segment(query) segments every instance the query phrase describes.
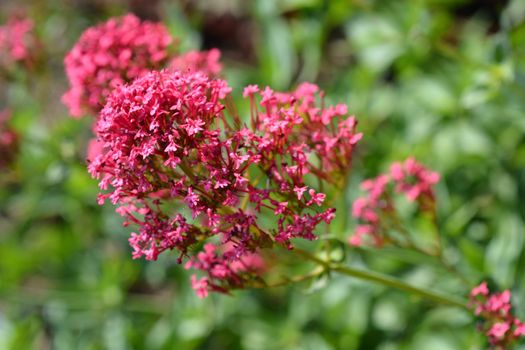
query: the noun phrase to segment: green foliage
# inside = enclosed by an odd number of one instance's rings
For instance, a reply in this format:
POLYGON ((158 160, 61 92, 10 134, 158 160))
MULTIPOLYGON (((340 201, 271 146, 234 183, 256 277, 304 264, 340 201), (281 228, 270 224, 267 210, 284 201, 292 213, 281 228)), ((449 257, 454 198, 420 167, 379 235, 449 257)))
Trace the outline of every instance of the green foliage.
MULTIPOLYGON (((327 276, 311 285, 305 284, 259 291, 238 291, 232 296, 214 295, 202 301, 195 297, 184 269, 176 264, 176 256, 166 254, 157 262, 133 261, 126 241, 131 229, 121 227, 121 219, 109 204, 100 208, 96 203, 97 186, 85 169, 85 149, 90 136, 90 120, 70 120, 59 98, 66 89, 61 60, 84 28, 110 16, 139 9, 120 1, 62 1, 25 3, 24 7, 35 20, 47 54, 46 67, 30 76, 21 76, 0 88, 0 110, 7 106, 13 113, 13 125, 22 135, 19 156, 12 169, 0 176, 0 348, 5 349, 378 349, 484 349, 484 338, 477 334, 473 318, 460 309, 436 306, 398 291, 340 276, 327 276)), ((300 0, 274 1, 200 1, 193 2, 160 1, 155 8, 172 32, 180 38, 180 50, 218 45, 223 51, 226 75, 238 98, 247 83, 269 84, 276 89, 286 89, 306 80, 316 81, 326 92, 327 101, 347 102, 365 136, 355 160, 347 191, 340 201, 348 208, 359 193, 358 182, 386 170, 390 163, 411 155, 443 175, 438 188, 438 220, 446 247, 446 258, 468 276, 472 284, 489 277, 499 289, 510 288, 515 296, 516 315, 525 317, 525 253, 524 249, 525 139, 525 2, 517 0, 508 3, 455 0, 444 1, 300 0), (230 29, 225 34, 218 29, 226 23, 230 29), (232 22, 216 22, 222 17, 232 22)), ((346 249, 346 259, 356 265, 392 274, 415 285, 431 287, 464 297, 469 290, 438 268, 426 265, 423 256, 403 254, 396 250, 346 249)), ((345 240, 356 226, 348 211, 340 210, 329 234, 345 240)), ((0 4, 1 17, 19 3, 0 4)), ((414 223, 415 231, 427 229, 424 224, 414 223)))

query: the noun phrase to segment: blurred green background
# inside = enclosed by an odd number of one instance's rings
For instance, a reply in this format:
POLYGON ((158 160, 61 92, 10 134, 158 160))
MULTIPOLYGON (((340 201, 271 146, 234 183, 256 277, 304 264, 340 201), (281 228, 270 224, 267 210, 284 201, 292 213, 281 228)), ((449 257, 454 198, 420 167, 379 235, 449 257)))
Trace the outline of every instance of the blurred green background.
MULTIPOLYGON (((22 135, 17 161, 0 175, 0 349, 362 349, 436 349, 486 349, 485 339, 476 332, 475 320, 465 311, 434 305, 387 288, 339 276, 314 284, 259 291, 236 291, 232 296, 214 295, 201 301, 189 287, 188 273, 167 252, 156 262, 132 260, 127 241, 130 229, 121 228, 121 219, 111 206, 96 205, 97 184, 87 173, 84 159, 92 120, 73 120, 59 101, 67 86, 61 60, 87 26, 130 11, 145 19, 162 20, 179 39, 181 49, 217 47, 222 50, 226 76, 239 101, 243 86, 251 82, 285 90, 302 81, 316 81, 326 92, 328 102, 347 102, 365 134, 354 163, 348 192, 331 233, 346 240, 355 224, 348 215, 352 199, 359 195, 358 182, 386 170, 390 163, 411 155, 443 175, 438 187, 439 221, 447 246, 446 255, 474 284, 487 277, 499 289, 511 288, 518 317, 525 318, 525 204, 525 1, 486 0, 406 1, 340 0, 213 0, 190 1, 144 0, 61 0, 31 1, 1 0, 0 24, 20 9, 33 19, 45 51, 43 64, 34 73, 18 72, 9 80, 0 80, 0 109, 12 110, 12 126, 22 135)), ((348 262, 388 273, 413 283, 460 295, 469 293, 441 271, 388 248, 384 251, 348 250, 348 262)), ((415 222, 416 229, 426 230, 415 222)))

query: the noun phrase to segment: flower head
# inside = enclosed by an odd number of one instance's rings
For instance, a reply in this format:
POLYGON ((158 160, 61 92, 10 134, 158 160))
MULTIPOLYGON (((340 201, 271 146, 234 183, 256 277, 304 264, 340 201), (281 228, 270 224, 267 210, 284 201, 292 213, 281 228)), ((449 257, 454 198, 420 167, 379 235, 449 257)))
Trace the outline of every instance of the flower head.
POLYGON ((482 328, 489 340, 489 342, 494 348, 501 349, 507 349, 519 339, 525 336, 525 328, 524 323, 512 314, 511 295, 510 291, 506 290, 500 293, 492 293, 488 290, 486 281, 473 288, 469 295, 469 307, 474 310, 475 314, 482 318, 483 322, 482 328))
POLYGON ((251 85, 245 88, 243 96, 250 98, 252 117, 252 124, 255 131, 254 141, 258 143, 264 159, 264 154, 277 154, 291 157, 291 163, 287 169, 286 177, 299 178, 307 173, 311 173, 328 181, 337 181, 346 176, 349 169, 355 145, 363 137, 361 133, 356 132, 357 122, 353 116, 348 116, 346 105, 329 106, 323 109, 322 94, 316 85, 309 83, 303 83, 290 93, 276 92, 267 87, 260 91, 256 85, 251 85), (257 93, 261 98, 258 106, 256 99, 257 93))
POLYGON ((105 103, 105 99, 116 86, 129 82, 150 70, 161 68, 168 59, 168 47, 174 41, 163 24, 146 21, 142 21, 133 15, 129 14, 123 17, 113 18, 103 23, 87 29, 66 57, 64 62, 67 74, 71 87, 62 99, 69 109, 71 115, 78 117, 85 113, 97 113, 105 103))
MULTIPOLYGON (((129 222, 139 225, 139 232, 132 235, 129 241, 134 250, 133 256, 137 258, 143 256, 153 261, 164 250, 177 249, 182 257, 186 255, 190 246, 219 233, 225 235, 225 241, 236 241, 239 248, 230 258, 219 255, 216 259, 225 259, 229 262, 238 261, 246 253, 254 250, 250 225, 254 220, 241 210, 223 208, 234 207, 239 195, 246 191, 246 183, 240 180, 247 165, 257 157, 250 154, 239 155, 239 142, 222 134, 215 126, 223 118, 222 113, 224 106, 221 101, 229 94, 230 89, 224 81, 211 79, 201 73, 185 73, 177 71, 148 72, 130 84, 117 88, 110 97, 98 120, 96 131, 104 150, 90 164, 89 169, 94 176, 101 179, 100 184, 102 189, 112 188, 111 192, 100 196, 102 201, 107 198, 119 206, 118 210, 129 222), (190 212, 189 218, 170 210, 170 206, 185 206, 190 212)), ((219 278, 229 285, 238 284, 237 270, 221 268, 222 264, 210 264, 204 265, 194 263, 194 269, 211 269, 209 279, 194 283, 198 290, 203 286, 218 289, 213 279, 219 278)))
POLYGON ((409 200, 414 201, 422 197, 432 198, 433 196, 432 186, 438 182, 440 178, 438 173, 429 170, 419 163, 413 158, 413 157, 409 157, 404 163, 395 163, 391 166, 390 173, 392 178, 396 184, 396 190, 405 194, 409 200))
POLYGON ((403 193, 409 201, 415 201, 422 212, 434 212, 435 200, 433 187, 439 180, 439 174, 429 170, 419 163, 412 156, 402 163, 396 162, 390 168, 390 172, 362 182, 361 187, 367 194, 354 200, 352 210, 352 215, 361 221, 349 242, 352 245, 361 245, 365 236, 370 236, 375 246, 381 246, 387 237, 389 229, 388 225, 392 221, 397 221, 397 214, 393 199, 392 187, 394 187, 397 193, 403 193))
MULTIPOLYGON (((330 174, 315 169, 307 158, 317 152, 313 144, 307 144, 305 131, 292 130, 295 136, 289 141, 272 139, 270 128, 243 127, 238 117, 226 108, 231 90, 224 80, 212 78, 200 72, 173 70, 146 73, 129 84, 120 86, 109 96, 97 122, 96 130, 102 151, 89 165, 90 174, 100 179, 100 188, 106 192, 100 195, 101 202, 107 199, 118 206, 117 211, 126 218, 126 223, 138 225, 138 232, 132 234, 129 241, 133 249, 133 257, 154 260, 164 251, 173 249, 179 252, 180 260, 187 259, 186 267, 199 270, 206 275, 206 279, 194 279, 193 284, 200 296, 206 296, 203 290, 225 292, 232 288, 240 288, 256 274, 261 273, 259 255, 260 251, 276 243, 292 249, 292 238, 316 239, 315 229, 322 223, 331 223, 336 209, 323 207, 326 195, 307 184, 304 175, 312 172, 322 180, 330 180, 330 174), (266 177, 266 181, 251 181, 253 174, 266 177)), ((289 106, 288 116, 297 123, 301 115, 292 116, 293 107, 289 106)))
POLYGON ((9 69, 12 64, 17 63, 30 64, 34 57, 34 50, 36 46, 36 39, 33 33, 33 23, 30 19, 26 18, 11 17, 4 26, 0 26, 0 68, 9 69))

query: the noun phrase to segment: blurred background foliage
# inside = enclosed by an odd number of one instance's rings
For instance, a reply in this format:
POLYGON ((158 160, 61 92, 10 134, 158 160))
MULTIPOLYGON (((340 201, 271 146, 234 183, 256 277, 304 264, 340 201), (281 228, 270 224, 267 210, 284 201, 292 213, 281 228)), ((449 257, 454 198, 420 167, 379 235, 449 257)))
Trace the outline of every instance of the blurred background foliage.
MULTIPOLYGON (((64 0, 30 1, 1 0, 0 17, 2 24, 12 13, 22 11, 34 20, 44 49, 43 63, 32 72, 17 71, 13 77, 0 81, 0 109, 9 108, 13 116, 10 124, 22 135, 17 161, 0 175, 0 349, 382 349, 485 349, 484 338, 476 333, 475 320, 465 311, 431 304, 394 290, 339 276, 306 285, 258 291, 237 291, 233 296, 215 295, 199 301, 189 286, 187 272, 176 264, 176 256, 164 254, 158 262, 133 261, 127 242, 129 230, 121 227, 121 219, 110 206, 96 205, 97 184, 87 173, 84 157, 92 120, 72 120, 59 100, 67 88, 61 60, 86 27, 130 11, 145 19, 162 20, 179 39, 180 49, 220 47, 227 77, 241 106, 241 87, 249 83, 268 84, 277 89, 287 89, 302 81, 315 81, 326 91, 327 101, 348 103, 365 135, 355 161, 347 192, 330 233, 346 241, 355 224, 345 210, 359 193, 358 182, 388 169, 390 163, 411 155, 443 175, 438 187, 439 223, 446 246, 445 257, 467 275, 473 285, 485 277, 500 289, 511 288, 518 317, 525 317, 525 253, 524 248, 525 184, 525 2, 489 0, 404 1, 342 0, 207 0, 193 1, 143 0, 64 0)), ((413 283, 464 296, 469 291, 440 270, 393 249, 374 251, 363 249, 346 252, 349 263, 388 273, 413 283)), ((417 235, 429 229, 416 220, 411 228, 417 235)))

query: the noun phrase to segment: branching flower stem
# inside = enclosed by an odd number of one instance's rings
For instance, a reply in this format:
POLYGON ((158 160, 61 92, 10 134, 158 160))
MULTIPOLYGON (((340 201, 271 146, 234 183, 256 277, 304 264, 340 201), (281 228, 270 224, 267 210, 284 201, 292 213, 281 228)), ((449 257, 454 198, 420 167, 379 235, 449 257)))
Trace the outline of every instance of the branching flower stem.
POLYGON ((427 289, 413 286, 402 281, 382 274, 366 270, 356 269, 340 264, 330 265, 330 270, 342 274, 364 280, 378 283, 388 287, 395 288, 440 304, 454 306, 467 309, 466 301, 444 294, 427 289))
MULTIPOLYGON (((377 283, 387 287, 398 289, 434 302, 440 304, 454 306, 467 309, 466 301, 461 299, 424 288, 411 285, 405 282, 380 273, 361 269, 357 269, 341 264, 328 262, 318 257, 307 251, 296 248, 294 251, 298 254, 322 267, 325 273, 334 272, 363 280, 377 283)), ((318 269, 313 271, 319 271, 318 269)))

